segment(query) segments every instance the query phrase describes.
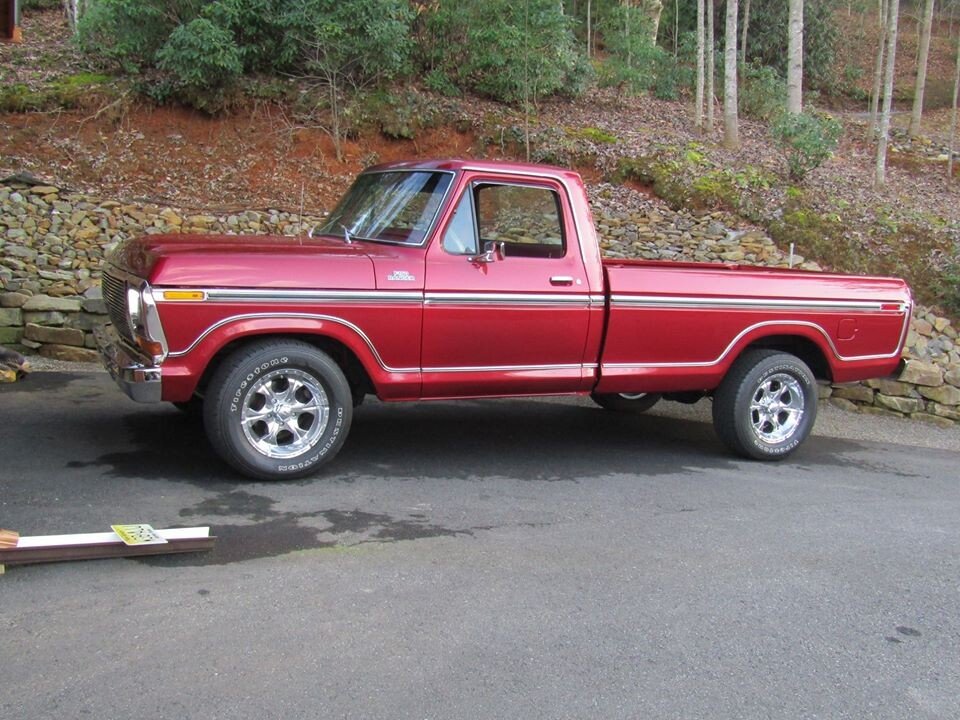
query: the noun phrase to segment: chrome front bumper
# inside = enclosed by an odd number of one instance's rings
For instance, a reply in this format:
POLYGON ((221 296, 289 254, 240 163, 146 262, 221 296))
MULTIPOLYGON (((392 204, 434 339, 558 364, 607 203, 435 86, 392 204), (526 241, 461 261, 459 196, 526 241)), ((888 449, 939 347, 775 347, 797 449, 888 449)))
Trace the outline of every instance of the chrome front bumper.
POLYGON ((126 347, 113 325, 106 325, 93 330, 96 340, 102 363, 120 388, 132 399, 139 402, 160 402, 162 385, 160 367, 146 364, 146 360, 126 347))

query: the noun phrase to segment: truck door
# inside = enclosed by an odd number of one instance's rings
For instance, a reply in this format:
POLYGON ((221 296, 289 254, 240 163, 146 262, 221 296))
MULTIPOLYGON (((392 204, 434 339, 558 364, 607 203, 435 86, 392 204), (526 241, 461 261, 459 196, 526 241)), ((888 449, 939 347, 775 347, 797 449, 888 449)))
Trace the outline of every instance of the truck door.
POLYGON ((568 200, 561 184, 552 181, 532 182, 478 177, 467 178, 457 204, 427 251, 422 360, 424 397, 446 397, 573 392, 584 388, 584 350, 590 322, 591 297, 568 200))

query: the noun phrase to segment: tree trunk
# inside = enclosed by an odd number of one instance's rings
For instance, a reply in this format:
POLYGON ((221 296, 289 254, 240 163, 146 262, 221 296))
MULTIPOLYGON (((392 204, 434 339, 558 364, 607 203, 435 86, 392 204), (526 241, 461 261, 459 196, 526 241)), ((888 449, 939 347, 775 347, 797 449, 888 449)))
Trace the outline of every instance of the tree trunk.
POLYGON ((737 38, 738 0, 727 0, 725 31, 725 52, 724 75, 725 80, 724 101, 724 144, 727 148, 734 149, 739 147, 737 62, 737 38))
POLYGON ((960 95, 960 36, 958 36, 957 59, 954 83, 950 131, 948 165, 948 182, 952 182, 953 174, 953 160, 957 126, 958 104, 958 95, 960 95))
POLYGON ((679 0, 675 0, 674 17, 674 57, 678 58, 679 36, 679 0))
POLYGON ((870 137, 876 137, 879 131, 879 106, 882 89, 883 67, 885 55, 886 33, 886 18, 888 10, 889 0, 879 0, 879 26, 880 32, 874 70, 874 80, 870 103, 870 137))
POLYGON ((591 0, 587 0, 586 21, 587 47, 587 56, 589 59, 592 55, 591 33, 592 31, 591 25, 592 5, 591 0))
POLYGON ((748 31, 750 16, 750 6, 751 0, 745 0, 743 15, 743 23, 741 32, 740 63, 746 65, 746 54, 748 31))
POLYGON ((787 90, 787 112, 793 114, 799 114, 803 111, 802 100, 803 70, 803 0, 789 0, 788 49, 787 90))
POLYGON ((81 0, 63 0, 64 12, 67 18, 69 24, 74 33, 76 32, 78 22, 82 13, 81 0))
POLYGON ((706 39, 706 71, 707 75, 706 100, 706 131, 708 135, 712 135, 715 127, 714 109, 716 65, 715 56, 714 0, 707 0, 706 11, 707 24, 706 39))
POLYGON ((920 133, 929 53, 931 38, 934 4, 934 0, 925 0, 924 14, 920 33, 918 65, 912 114, 909 129, 909 137, 914 138, 920 133))
POLYGON ((336 158, 340 164, 344 161, 341 132, 341 113, 339 103, 339 88, 338 84, 335 80, 330 82, 329 87, 329 95, 331 114, 331 134, 333 139, 336 158))
POLYGON ((694 115, 696 128, 702 132, 704 123, 703 112, 704 88, 704 0, 697 0, 697 68, 695 98, 695 108, 694 115))
POLYGON ((649 22, 650 40, 652 45, 656 44, 660 21, 663 8, 663 4, 662 0, 645 0, 643 7, 644 14, 649 22))
POLYGON ((885 184, 885 167, 890 124, 893 90, 899 10, 899 0, 891 0, 887 13, 887 39, 883 110, 880 125, 880 134, 877 147, 875 186, 879 188, 885 184))

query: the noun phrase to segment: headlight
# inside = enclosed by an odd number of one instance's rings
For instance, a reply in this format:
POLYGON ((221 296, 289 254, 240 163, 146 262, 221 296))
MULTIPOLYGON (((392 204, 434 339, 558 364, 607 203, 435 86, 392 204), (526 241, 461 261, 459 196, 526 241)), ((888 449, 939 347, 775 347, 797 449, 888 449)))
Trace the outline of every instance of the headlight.
POLYGON ((126 294, 127 308, 134 337, 139 347, 157 363, 162 362, 168 353, 168 348, 155 301, 151 289, 147 283, 143 283, 139 288, 128 287, 126 294))

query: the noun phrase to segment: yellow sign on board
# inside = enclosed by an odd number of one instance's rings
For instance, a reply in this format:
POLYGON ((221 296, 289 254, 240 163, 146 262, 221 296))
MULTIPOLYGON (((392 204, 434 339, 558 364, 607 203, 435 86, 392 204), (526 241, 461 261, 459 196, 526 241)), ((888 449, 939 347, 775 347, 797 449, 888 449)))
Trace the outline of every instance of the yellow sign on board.
POLYGON ((169 542, 160 536, 152 526, 148 524, 126 524, 124 525, 111 525, 111 529, 116 533, 127 546, 140 545, 163 544, 169 542))

